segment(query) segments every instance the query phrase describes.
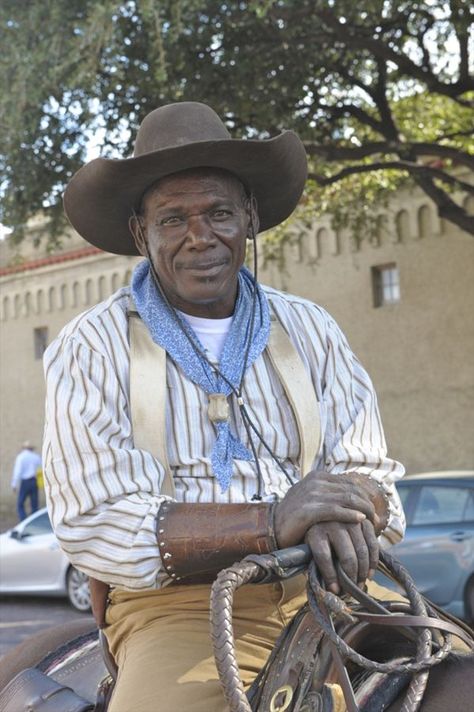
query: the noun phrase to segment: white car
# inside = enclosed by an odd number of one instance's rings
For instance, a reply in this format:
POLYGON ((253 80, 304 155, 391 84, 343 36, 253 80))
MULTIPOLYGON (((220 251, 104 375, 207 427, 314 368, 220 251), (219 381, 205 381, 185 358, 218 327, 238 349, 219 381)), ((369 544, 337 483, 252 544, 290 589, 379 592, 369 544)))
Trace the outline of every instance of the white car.
POLYGON ((80 612, 89 612, 91 607, 88 577, 72 566, 61 549, 53 532, 46 508, 42 508, 28 517, 13 528, 0 535, 0 594, 19 594, 61 596, 66 596, 73 607, 80 612))

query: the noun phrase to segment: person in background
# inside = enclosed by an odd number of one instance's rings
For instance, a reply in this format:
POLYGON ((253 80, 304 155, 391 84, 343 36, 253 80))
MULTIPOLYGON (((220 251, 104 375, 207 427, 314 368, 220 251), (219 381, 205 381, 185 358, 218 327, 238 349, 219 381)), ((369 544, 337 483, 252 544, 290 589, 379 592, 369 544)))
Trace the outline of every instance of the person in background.
POLYGON ((21 522, 27 515, 25 508, 26 499, 30 500, 31 514, 38 510, 38 499, 37 472, 42 466, 41 456, 35 452, 35 447, 28 441, 24 441, 22 448, 15 460, 11 485, 14 492, 18 493, 17 502, 17 507, 18 517, 21 522))

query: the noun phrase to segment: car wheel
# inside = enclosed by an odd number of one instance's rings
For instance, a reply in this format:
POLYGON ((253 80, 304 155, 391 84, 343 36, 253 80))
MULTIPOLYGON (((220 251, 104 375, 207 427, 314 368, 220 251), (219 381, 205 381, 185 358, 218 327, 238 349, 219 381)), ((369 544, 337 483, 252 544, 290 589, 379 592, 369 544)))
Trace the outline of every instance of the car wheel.
POLYGON ((87 575, 81 572, 74 567, 70 567, 67 573, 66 582, 67 594, 70 604, 77 610, 83 612, 89 612, 91 609, 91 599, 89 585, 89 579, 87 575))

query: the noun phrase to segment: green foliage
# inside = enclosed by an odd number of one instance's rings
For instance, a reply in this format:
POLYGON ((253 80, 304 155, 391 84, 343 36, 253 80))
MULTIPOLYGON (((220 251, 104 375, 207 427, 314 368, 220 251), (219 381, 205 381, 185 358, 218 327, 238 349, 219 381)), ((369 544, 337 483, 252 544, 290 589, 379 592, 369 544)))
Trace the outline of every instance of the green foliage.
POLYGON ((471 8, 465 0, 414 2, 410 0, 336 0, 242 0, 238 2, 184 0, 4 0, 0 8, 2 39, 0 106, 4 141, 0 154, 4 199, 0 221, 15 228, 18 240, 22 238, 22 227, 31 216, 44 213, 51 246, 63 228, 61 193, 72 174, 88 159, 99 153, 113 158, 131 154, 136 127, 148 111, 171 100, 199 100, 210 104, 225 118, 233 135, 266 137, 292 127, 306 141, 311 171, 303 211, 316 214, 330 210, 336 227, 350 226, 360 238, 370 233, 376 209, 399 184, 411 177, 437 202, 440 214, 474 234, 474 226, 451 189, 469 193, 469 187, 452 181, 452 165, 473 167, 470 112, 474 85, 469 75, 468 31, 471 8))

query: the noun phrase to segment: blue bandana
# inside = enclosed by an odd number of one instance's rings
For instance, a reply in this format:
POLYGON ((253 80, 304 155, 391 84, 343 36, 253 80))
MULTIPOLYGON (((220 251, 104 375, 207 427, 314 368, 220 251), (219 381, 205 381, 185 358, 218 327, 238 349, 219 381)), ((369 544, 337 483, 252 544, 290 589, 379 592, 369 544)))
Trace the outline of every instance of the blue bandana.
MULTIPOLYGON (((151 272, 149 263, 146 259, 135 268, 132 279, 132 295, 138 312, 148 329, 154 341, 165 349, 174 362, 179 366, 187 378, 199 386, 208 394, 223 394, 227 396, 233 391, 223 378, 215 373, 206 359, 195 351, 188 337, 204 351, 203 347, 193 329, 183 317, 167 304, 156 285, 151 272)), ((232 321, 219 362, 219 370, 237 390, 243 378, 244 369, 252 365, 266 347, 270 331, 270 313, 266 297, 247 269, 242 268, 238 274, 239 285, 238 296, 232 321), (251 328, 252 305, 254 289, 258 290, 254 328, 246 364, 244 360, 251 328)), ((217 437, 211 455, 212 468, 223 492, 228 489, 232 476, 232 458, 248 460, 252 459, 251 452, 231 433, 228 420, 214 422, 217 437)))

